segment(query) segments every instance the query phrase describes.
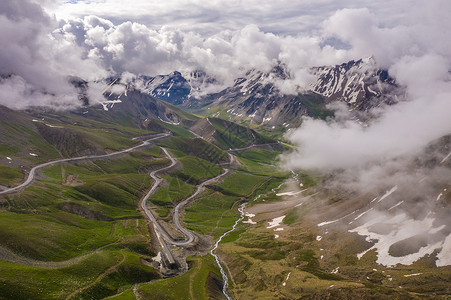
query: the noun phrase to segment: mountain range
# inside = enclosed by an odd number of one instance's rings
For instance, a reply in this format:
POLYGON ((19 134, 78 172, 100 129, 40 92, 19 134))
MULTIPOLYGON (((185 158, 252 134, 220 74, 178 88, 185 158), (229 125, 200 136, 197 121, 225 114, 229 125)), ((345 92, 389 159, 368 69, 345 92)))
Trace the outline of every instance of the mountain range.
MULTIPOLYGON (((341 181, 353 176, 354 169, 320 173, 313 170, 285 170, 280 168, 281 157, 298 148, 283 141, 283 133, 301 124, 304 116, 326 119, 335 113, 329 106, 340 103, 357 118, 374 108, 403 101, 404 89, 384 70, 378 69, 373 59, 369 58, 338 65, 311 68, 311 83, 289 94, 283 87, 294 82, 293 77, 281 63, 267 72, 249 70, 232 85, 210 94, 205 88, 218 82, 202 71, 184 74, 176 71, 168 75, 138 76, 129 82, 114 76, 103 81, 102 100, 97 102, 89 98, 89 87, 92 83, 76 77, 68 78, 79 94, 80 108, 68 111, 56 111, 42 106, 19 111, 0 106, 0 282, 0 299, 50 299, 73 298, 161 299, 200 298, 222 299, 226 279, 230 278, 229 292, 236 298, 324 299, 406 299, 446 297, 450 295, 451 265, 450 187, 448 180, 451 168, 451 137, 446 134, 406 159, 396 158, 376 184, 355 191, 341 181), (190 232, 191 239, 183 240, 184 232, 190 232)), ((365 167, 379 171, 381 166, 368 163, 365 167)))
POLYGON ((375 61, 371 58, 348 62, 340 65, 310 68, 312 78, 308 84, 294 92, 289 93, 281 91, 280 85, 292 81, 292 77, 283 64, 273 67, 269 73, 256 70, 248 70, 244 76, 236 79, 233 85, 214 93, 207 93, 201 92, 205 82, 212 84, 216 81, 203 72, 196 72, 185 74, 176 71, 170 74, 152 77, 146 76, 140 76, 135 81, 135 86, 144 93, 183 108, 202 112, 211 115, 228 114, 230 120, 246 120, 251 124, 272 126, 279 125, 294 127, 299 125, 300 117, 304 115, 315 117, 325 118, 331 114, 325 105, 334 102, 341 102, 347 104, 351 110, 364 111, 385 104, 390 105, 402 100, 403 91, 389 75, 387 70, 377 68, 375 61))

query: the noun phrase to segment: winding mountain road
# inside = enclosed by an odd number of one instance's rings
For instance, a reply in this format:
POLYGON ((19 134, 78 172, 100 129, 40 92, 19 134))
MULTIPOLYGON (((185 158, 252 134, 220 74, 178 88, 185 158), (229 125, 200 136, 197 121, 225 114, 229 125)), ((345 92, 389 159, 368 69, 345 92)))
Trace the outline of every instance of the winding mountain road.
POLYGON ((46 167, 63 162, 71 162, 89 159, 95 159, 106 158, 120 154, 127 153, 150 144, 149 142, 153 140, 160 139, 172 135, 168 133, 164 133, 154 137, 146 140, 140 144, 136 146, 123 150, 107 154, 99 155, 84 156, 71 158, 67 158, 43 163, 32 168, 29 173, 27 179, 21 184, 15 187, 6 189, 7 190, 0 191, 0 195, 9 193, 14 192, 26 187, 26 186, 30 185, 34 178, 37 170, 46 167))
POLYGON ((262 144, 253 144, 246 147, 241 148, 237 148, 226 150, 225 151, 229 152, 242 151, 254 148, 259 148, 259 147, 275 145, 279 145, 281 143, 279 141, 275 142, 262 144))
POLYGON ((180 211, 188 202, 196 197, 201 193, 205 186, 228 174, 229 173, 229 169, 224 169, 224 172, 217 176, 206 181, 205 181, 198 185, 196 191, 190 196, 184 200, 177 204, 174 210, 173 220, 175 225, 176 225, 177 229, 187 236, 189 238, 184 242, 188 244, 190 243, 194 240, 194 236, 192 232, 183 227, 180 222, 180 211))
POLYGON ((154 225, 159 234, 170 244, 178 246, 184 246, 188 245, 194 241, 195 237, 194 233, 182 226, 180 220, 180 212, 181 208, 201 193, 205 186, 228 174, 229 170, 224 168, 224 172, 217 176, 207 180, 198 185, 195 192, 190 196, 177 204, 174 210, 173 222, 178 230, 187 237, 183 240, 175 240, 166 232, 158 222, 152 212, 147 207, 147 202, 150 197, 156 190, 163 180, 161 177, 157 176, 157 173, 167 170, 175 166, 177 162, 176 158, 171 155, 167 149, 160 147, 168 158, 171 160, 171 164, 162 168, 151 172, 150 175, 155 181, 152 187, 147 194, 146 194, 141 202, 141 207, 144 211, 149 219, 154 225))

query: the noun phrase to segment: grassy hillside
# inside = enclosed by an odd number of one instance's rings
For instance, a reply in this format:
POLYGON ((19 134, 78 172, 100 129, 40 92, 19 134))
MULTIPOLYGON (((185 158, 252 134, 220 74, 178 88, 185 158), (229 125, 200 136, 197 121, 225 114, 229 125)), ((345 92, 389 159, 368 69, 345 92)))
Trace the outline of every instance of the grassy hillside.
MULTIPOLYGON (((57 164, 40 170, 34 183, 20 192, 0 196, 0 298, 13 299, 101 299, 110 296, 114 299, 134 299, 138 296, 147 299, 216 299, 222 297, 222 279, 216 264, 211 256, 193 256, 188 259, 190 270, 178 277, 154 281, 162 276, 143 261, 151 261, 156 254, 146 222, 139 210, 139 201, 152 184, 149 172, 170 164, 158 146, 149 146, 135 151, 106 159, 99 159, 57 164)), ((40 162, 59 157, 111 152, 129 147, 138 143, 133 137, 144 136, 157 132, 173 132, 173 137, 156 141, 157 145, 165 147, 181 162, 172 169, 160 174, 164 180, 157 192, 150 197, 149 205, 171 228, 172 210, 177 203, 192 194, 197 184, 222 173, 224 169, 218 164, 229 162, 228 153, 221 149, 238 148, 253 144, 273 143, 274 141, 250 129, 223 120, 212 118, 206 120, 168 107, 183 118, 179 125, 153 120, 128 119, 123 115, 108 114, 98 110, 91 110, 87 113, 36 113, 32 116, 25 113, 7 112, 10 120, 2 119, 12 133, 1 131, 5 138, 0 146, 1 155, 5 156, 0 168, 0 185, 14 185, 21 181, 28 168, 40 162), (209 124, 215 145, 192 134, 187 128, 201 121, 209 124), (28 163, 22 170, 19 161, 28 163), (8 163, 6 156, 12 158, 12 164, 8 163), (27 152, 35 153, 39 156, 32 156, 27 152), (29 139, 31 146, 25 146, 29 139)), ((210 243, 232 227, 239 215, 238 208, 242 202, 262 202, 258 195, 265 195, 265 201, 276 201, 273 190, 291 175, 277 169, 277 157, 282 149, 275 147, 252 148, 234 152, 236 159, 228 176, 211 184, 185 207, 181 222, 201 236, 202 243, 189 250, 207 252, 210 243)), ((247 227, 241 227, 229 237, 224 245, 245 240, 253 245, 242 245, 253 260, 264 259, 276 260, 286 253, 282 245, 268 241, 268 237, 258 234, 251 238, 247 236, 247 227), (265 246, 281 248, 265 252, 255 245, 259 241, 269 242, 265 246)), ((228 250, 221 245, 218 251, 224 253, 228 250)), ((290 217, 291 225, 299 220, 290 217)), ((185 251, 179 248, 176 253, 185 251)))
POLYGON ((220 277, 219 270, 212 256, 208 255, 201 257, 192 257, 188 259, 188 262, 191 266, 189 271, 182 275, 172 279, 168 279, 146 284, 140 285, 137 292, 139 296, 144 299, 175 299, 180 300, 184 299, 188 300, 193 299, 205 300, 210 299, 215 299, 221 296, 221 288, 217 284, 220 277))
POLYGON ((170 139, 162 140, 157 142, 158 145, 165 147, 169 149, 177 150, 173 153, 179 156, 187 155, 197 157, 212 163, 227 162, 228 160, 228 154, 216 146, 211 144, 200 138, 190 139, 191 138, 173 137, 170 139), (184 154, 176 154, 180 152, 184 154))
POLYGON ((275 141, 267 137, 260 134, 253 130, 235 123, 221 119, 217 118, 209 118, 210 122, 216 128, 215 138, 219 146, 225 149, 234 148, 238 148, 243 147, 254 144, 261 144, 275 142, 275 141))
MULTIPOLYGON (((155 255, 149 244, 150 236, 143 218, 138 209, 138 200, 150 185, 149 171, 169 163, 168 159, 162 157, 159 147, 148 147, 110 159, 63 163, 42 169, 34 183, 20 192, 0 196, 0 298, 11 299, 98 299, 113 295, 138 283, 160 278, 160 274, 152 268, 142 264, 141 260, 155 255)), ((63 156, 72 156, 120 150, 138 144, 131 137, 153 133, 140 129, 131 122, 103 121, 104 114, 99 114, 97 120, 73 113, 37 113, 33 116, 26 113, 11 111, 5 108, 0 111, 0 134, 2 142, 0 146, 0 185, 16 185, 23 180, 24 172, 20 166, 24 165, 25 170, 38 163, 63 156)))

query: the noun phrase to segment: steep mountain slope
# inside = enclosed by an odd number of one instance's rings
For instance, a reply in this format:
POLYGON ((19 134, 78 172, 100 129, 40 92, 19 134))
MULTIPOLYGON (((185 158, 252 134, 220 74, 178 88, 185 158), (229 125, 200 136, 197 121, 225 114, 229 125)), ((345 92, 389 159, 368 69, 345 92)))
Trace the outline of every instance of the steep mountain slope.
POLYGON ((300 173, 275 190, 247 204, 243 214, 244 222, 238 226, 237 231, 242 233, 225 238, 222 248, 224 261, 230 273, 235 297, 246 299, 258 294, 260 298, 308 299, 446 299, 451 291, 447 281, 451 279, 451 223, 449 217, 451 210, 451 142, 449 135, 437 140, 411 158, 401 171, 399 160, 396 167, 387 171, 380 185, 365 186, 360 190, 354 190, 343 184, 343 177, 349 176, 344 170, 329 174, 313 183, 300 173))
MULTIPOLYGON (((367 110, 382 104, 392 104, 398 101, 398 96, 403 92, 385 70, 378 69, 375 62, 371 57, 334 66, 315 67, 310 70, 313 80, 304 91, 296 94, 282 93, 279 86, 292 79, 290 74, 282 64, 277 66, 267 73, 256 70, 249 70, 244 77, 236 79, 234 85, 219 92, 204 95, 198 91, 203 87, 198 84, 195 89, 179 72, 164 76, 159 76, 148 80, 144 90, 160 99, 174 103, 190 109, 199 109, 206 114, 232 120, 245 120, 253 124, 275 126, 294 127, 300 124, 300 116, 306 115, 323 119, 331 114, 324 106, 328 103, 337 101, 347 103, 351 109, 360 110, 367 110), (179 100, 172 98, 179 94, 179 100)), ((191 74, 186 74, 187 78, 193 78, 191 74)))
POLYGON ((101 104, 105 110, 110 110, 116 113, 132 117, 139 120, 140 119, 150 118, 161 119, 168 122, 179 123, 182 118, 172 110, 163 102, 147 94, 135 89, 132 87, 125 87, 124 93, 118 94, 113 93, 106 96, 106 101, 101 104))
POLYGON ((381 103, 392 103, 396 101, 397 95, 395 89, 396 87, 394 79, 390 78, 387 71, 378 69, 373 58, 367 58, 330 67, 321 67, 313 68, 313 74, 317 80, 311 86, 311 90, 325 97, 328 102, 335 101, 343 101, 358 109, 366 109, 377 106, 381 103))
POLYGON ((269 138, 251 129, 223 119, 207 117, 196 122, 191 128, 192 131, 206 140, 224 149, 239 148, 257 144, 276 143, 275 140, 269 138))
POLYGON ((146 93, 157 98, 176 105, 195 106, 203 106, 204 99, 202 99, 208 92, 208 87, 215 84, 215 80, 204 72, 200 71, 187 72, 183 74, 179 72, 175 71, 173 73, 165 75, 158 75, 154 77, 146 76, 140 76, 133 81, 133 84, 141 90, 146 93))
POLYGON ((138 78, 137 83, 143 91, 152 96, 168 102, 172 104, 182 104, 188 97, 191 91, 191 87, 188 81, 184 78, 180 72, 176 71, 172 73, 167 75, 160 75, 153 77, 146 76, 142 76, 138 78))

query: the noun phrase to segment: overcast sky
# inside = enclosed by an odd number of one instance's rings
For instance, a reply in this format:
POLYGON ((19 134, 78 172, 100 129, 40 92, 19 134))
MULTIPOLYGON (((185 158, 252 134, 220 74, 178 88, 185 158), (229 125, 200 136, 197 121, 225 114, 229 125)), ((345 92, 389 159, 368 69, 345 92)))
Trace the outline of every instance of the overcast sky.
POLYGON ((388 108, 366 129, 352 122, 328 121, 305 119, 302 126, 287 136, 299 149, 283 159, 287 166, 299 168, 325 169, 348 168, 358 178, 365 178, 360 171, 370 163, 385 171, 384 163, 422 148, 436 138, 451 132, 451 38, 451 1, 447 0, 277 0, 199 0, 133 1, 111 0, 72 1, 52 0, 0 0, 0 103, 16 110, 38 105, 64 109, 80 106, 77 93, 67 80, 68 76, 77 76, 90 82, 90 98, 93 103, 101 96, 99 81, 107 77, 120 75, 124 78, 142 74, 148 75, 167 74, 176 70, 183 72, 201 70, 216 78, 217 89, 232 84, 235 79, 251 69, 266 71, 283 62, 292 78, 286 85, 287 91, 298 91, 309 84, 309 69, 315 66, 332 65, 371 56, 375 59, 377 67, 386 69, 399 85, 405 88, 408 101, 388 108))
POLYGON ((1 0, 0 5, 0 42, 2 46, 0 53, 0 103, 17 109, 35 105, 49 105, 64 108, 79 105, 74 90, 67 82, 67 76, 78 76, 89 81, 100 80, 108 76, 124 74, 147 75, 166 74, 176 70, 184 72, 201 69, 216 78, 219 85, 226 86, 250 69, 268 70, 281 61, 292 75, 292 86, 298 88, 308 84, 308 69, 314 66, 333 65, 364 57, 373 56, 380 67, 387 69, 394 68, 400 61, 421 59, 425 55, 434 56, 447 66, 450 61, 451 0, 423 0, 303 0, 295 1, 251 0, 205 1, 201 0, 133 1, 105 0, 77 1, 47 0, 1 0))
POLYGON ((310 34, 314 31, 319 29, 321 22, 328 18, 338 10, 345 8, 368 8, 386 26, 397 24, 407 8, 415 1, 401 0, 394 1, 384 0, 299 0, 295 1, 287 0, 213 0, 209 1, 197 0, 168 0, 164 1, 144 0, 125 1, 117 0, 69 1, 60 1, 48 7, 48 11, 55 14, 59 18, 67 19, 94 15, 110 20, 117 25, 126 21, 138 22, 155 29, 165 26, 171 26, 188 31, 193 31, 205 34, 217 33, 226 30, 238 30, 250 24, 257 24, 263 31, 278 34, 296 35, 306 33, 310 34))

